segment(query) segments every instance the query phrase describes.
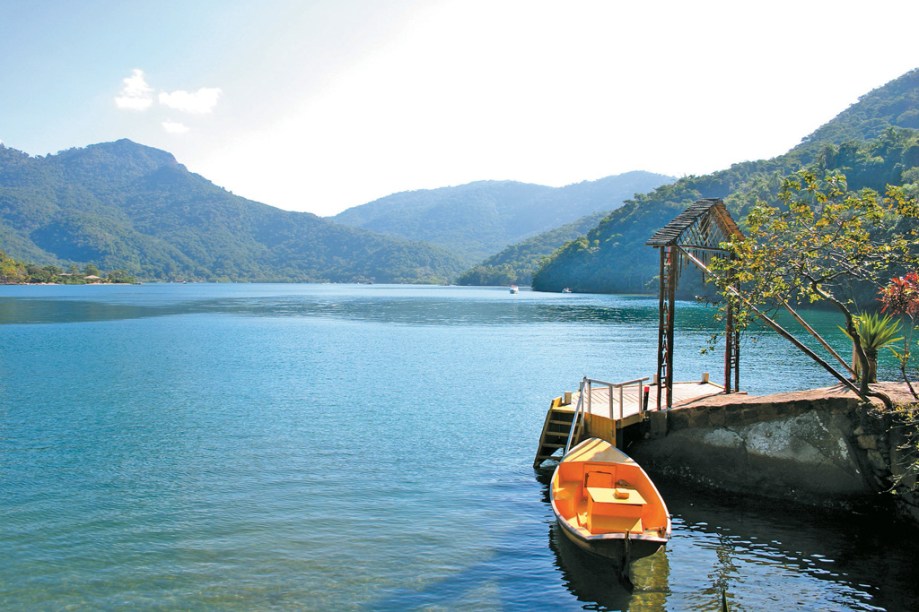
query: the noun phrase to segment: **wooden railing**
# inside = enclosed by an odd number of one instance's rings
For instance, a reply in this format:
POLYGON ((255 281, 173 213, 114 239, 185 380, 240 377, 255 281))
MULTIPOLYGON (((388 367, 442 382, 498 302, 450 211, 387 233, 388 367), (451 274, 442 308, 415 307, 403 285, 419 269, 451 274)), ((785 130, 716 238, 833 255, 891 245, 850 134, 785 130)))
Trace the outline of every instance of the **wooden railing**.
POLYGON ((584 419, 584 413, 593 414, 592 405, 592 386, 599 386, 609 388, 609 417, 612 421, 617 419, 614 407, 618 398, 619 411, 618 418, 620 422, 624 417, 624 397, 626 388, 632 385, 637 386, 638 408, 638 413, 642 420, 647 409, 646 398, 644 392, 644 383, 648 381, 650 377, 645 377, 619 383, 615 383, 584 377, 580 383, 578 401, 565 447, 565 455, 570 451, 579 422, 584 419))

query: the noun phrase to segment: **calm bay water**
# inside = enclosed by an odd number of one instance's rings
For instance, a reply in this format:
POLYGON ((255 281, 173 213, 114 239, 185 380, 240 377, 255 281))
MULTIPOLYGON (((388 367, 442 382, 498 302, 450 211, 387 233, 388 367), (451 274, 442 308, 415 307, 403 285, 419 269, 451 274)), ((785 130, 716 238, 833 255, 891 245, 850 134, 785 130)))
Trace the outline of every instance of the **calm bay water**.
MULTIPOLYGON (((913 542, 876 521, 823 516, 813 520, 800 511, 661 485, 674 516, 674 537, 665 553, 635 563, 632 593, 617 583, 611 570, 572 549, 554 528, 546 491, 547 472, 530 468, 548 401, 587 375, 611 381, 651 375, 656 359, 657 301, 648 297, 560 295, 449 287, 305 285, 148 285, 124 287, 0 287, 0 609, 199 608, 254 609, 717 609, 723 587, 735 609, 915 609, 919 604, 919 575, 913 567, 913 542)), ((830 384, 834 381, 773 336, 743 347, 741 386, 755 394, 830 384)), ((718 381, 721 356, 698 354, 713 329, 710 310, 691 304, 679 304, 675 378, 690 381, 706 370, 718 381)), ((817 323, 832 332, 835 324, 825 317, 817 323)))

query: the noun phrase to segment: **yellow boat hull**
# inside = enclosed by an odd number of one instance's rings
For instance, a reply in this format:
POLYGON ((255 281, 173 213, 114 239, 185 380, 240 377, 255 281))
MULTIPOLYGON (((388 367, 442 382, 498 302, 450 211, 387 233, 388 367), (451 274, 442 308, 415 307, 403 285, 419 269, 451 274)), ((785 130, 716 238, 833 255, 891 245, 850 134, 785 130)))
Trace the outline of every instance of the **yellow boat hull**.
POLYGON ((591 437, 569 451, 556 468, 550 484, 550 501, 561 531, 575 544, 586 551, 627 564, 634 560, 653 554, 665 546, 671 535, 671 523, 666 504, 652 481, 636 462, 607 442, 591 437))

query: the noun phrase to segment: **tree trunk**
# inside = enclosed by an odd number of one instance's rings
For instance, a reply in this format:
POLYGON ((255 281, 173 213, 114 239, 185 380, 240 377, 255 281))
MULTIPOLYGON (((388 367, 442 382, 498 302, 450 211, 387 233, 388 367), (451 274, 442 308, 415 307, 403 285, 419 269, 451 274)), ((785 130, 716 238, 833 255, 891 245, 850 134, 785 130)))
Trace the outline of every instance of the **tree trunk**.
POLYGON ((845 319, 847 332, 852 340, 856 361, 856 371, 864 373, 858 378, 859 394, 863 397, 876 397, 882 401, 886 409, 891 410, 893 406, 892 400, 884 393, 871 390, 870 385, 870 368, 868 356, 861 343, 861 339, 854 320, 854 316, 847 306, 830 293, 821 288, 815 281, 812 286, 820 295, 833 304, 841 311, 845 319))
POLYGON ((876 349, 867 349, 865 350, 867 361, 867 367, 865 375, 869 383, 876 383, 877 381, 878 354, 876 349))

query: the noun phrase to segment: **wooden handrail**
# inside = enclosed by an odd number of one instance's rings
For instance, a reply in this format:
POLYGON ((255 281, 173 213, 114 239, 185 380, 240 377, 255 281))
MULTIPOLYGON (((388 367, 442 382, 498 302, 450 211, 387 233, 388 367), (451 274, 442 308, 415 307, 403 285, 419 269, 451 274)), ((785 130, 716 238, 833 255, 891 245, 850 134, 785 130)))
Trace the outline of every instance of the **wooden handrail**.
POLYGON ((635 385, 638 390, 638 414, 643 417, 646 410, 643 399, 643 384, 648 381, 650 377, 644 377, 618 383, 613 383, 584 376, 579 386, 578 400, 569 431, 564 452, 565 456, 570 451, 579 422, 584 418, 585 412, 592 414, 592 389, 593 385, 603 386, 609 388, 609 418, 616 423, 616 417, 614 413, 615 396, 613 391, 618 390, 619 415, 618 422, 621 423, 624 417, 624 391, 627 386, 635 385))
POLYGON ((578 401, 572 420, 563 455, 567 455, 570 450, 574 434, 577 428, 578 419, 582 417, 584 406, 584 394, 585 384, 588 380, 585 376, 581 382, 579 388, 579 394, 578 401))

